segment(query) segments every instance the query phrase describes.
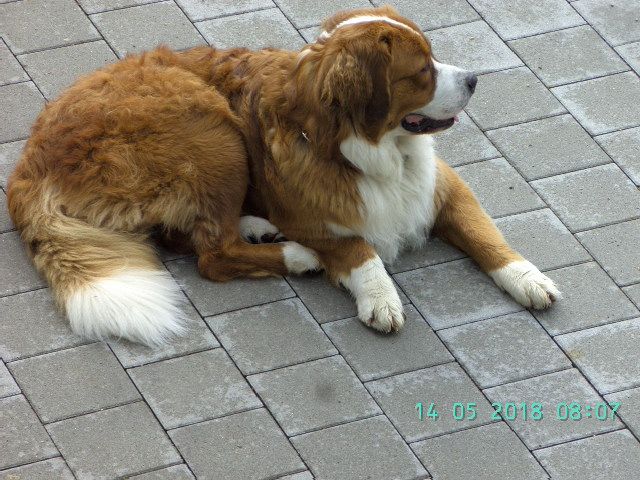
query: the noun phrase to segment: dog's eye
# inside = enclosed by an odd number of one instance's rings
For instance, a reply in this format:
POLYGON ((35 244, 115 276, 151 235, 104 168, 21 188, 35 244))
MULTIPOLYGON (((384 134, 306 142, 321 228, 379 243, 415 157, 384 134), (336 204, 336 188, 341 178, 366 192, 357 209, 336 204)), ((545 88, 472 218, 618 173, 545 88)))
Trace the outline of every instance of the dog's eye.
POLYGON ((430 69, 430 65, 428 64, 423 68, 421 69, 419 73, 424 75, 424 74, 428 73, 430 69))

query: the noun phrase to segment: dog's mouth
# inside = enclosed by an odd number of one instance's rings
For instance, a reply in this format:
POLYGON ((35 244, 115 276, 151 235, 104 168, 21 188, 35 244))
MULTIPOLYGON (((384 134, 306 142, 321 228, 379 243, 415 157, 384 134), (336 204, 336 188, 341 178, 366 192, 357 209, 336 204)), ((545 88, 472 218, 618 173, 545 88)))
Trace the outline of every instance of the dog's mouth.
POLYGON ((422 134, 432 133, 450 128, 455 123, 458 121, 457 116, 443 120, 439 120, 433 119, 421 114, 415 113, 411 113, 403 118, 401 124, 404 129, 411 133, 422 134))

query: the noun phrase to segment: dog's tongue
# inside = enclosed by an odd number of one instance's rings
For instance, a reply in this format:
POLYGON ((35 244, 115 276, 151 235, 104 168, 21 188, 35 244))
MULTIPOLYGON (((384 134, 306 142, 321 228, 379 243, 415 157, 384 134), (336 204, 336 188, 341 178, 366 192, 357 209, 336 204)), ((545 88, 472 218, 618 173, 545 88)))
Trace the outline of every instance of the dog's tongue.
POLYGON ((426 118, 422 115, 416 114, 408 114, 404 119, 407 123, 419 125, 424 118, 426 118))

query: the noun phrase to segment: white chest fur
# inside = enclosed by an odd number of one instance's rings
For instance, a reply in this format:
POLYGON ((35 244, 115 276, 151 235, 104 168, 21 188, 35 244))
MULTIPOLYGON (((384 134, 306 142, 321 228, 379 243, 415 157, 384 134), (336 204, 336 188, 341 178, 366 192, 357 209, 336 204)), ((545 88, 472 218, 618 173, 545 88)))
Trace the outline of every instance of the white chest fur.
POLYGON ((342 154, 364 173, 357 187, 362 199, 364 224, 358 229, 346 228, 336 225, 330 225, 331 230, 340 235, 356 234, 361 236, 374 246, 382 259, 386 262, 392 262, 401 249, 418 246, 424 242, 427 230, 433 225, 435 213, 434 208, 434 195, 436 179, 436 166, 431 137, 425 135, 417 136, 400 135, 398 131, 393 131, 386 134, 376 146, 355 136, 347 139, 341 145, 342 154))

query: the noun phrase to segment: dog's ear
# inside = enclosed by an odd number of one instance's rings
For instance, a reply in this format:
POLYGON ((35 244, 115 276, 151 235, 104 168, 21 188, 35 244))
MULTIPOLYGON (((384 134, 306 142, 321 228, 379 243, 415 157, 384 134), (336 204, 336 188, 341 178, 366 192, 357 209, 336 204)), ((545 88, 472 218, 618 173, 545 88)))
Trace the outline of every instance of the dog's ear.
POLYGON ((344 46, 332 60, 332 64, 325 75, 321 93, 321 100, 327 106, 336 107, 348 115, 367 133, 378 131, 388 116, 390 100, 390 87, 389 72, 391 55, 389 49, 389 38, 382 35, 378 40, 376 45, 371 45, 371 40, 365 41, 359 39, 352 43, 344 46))

